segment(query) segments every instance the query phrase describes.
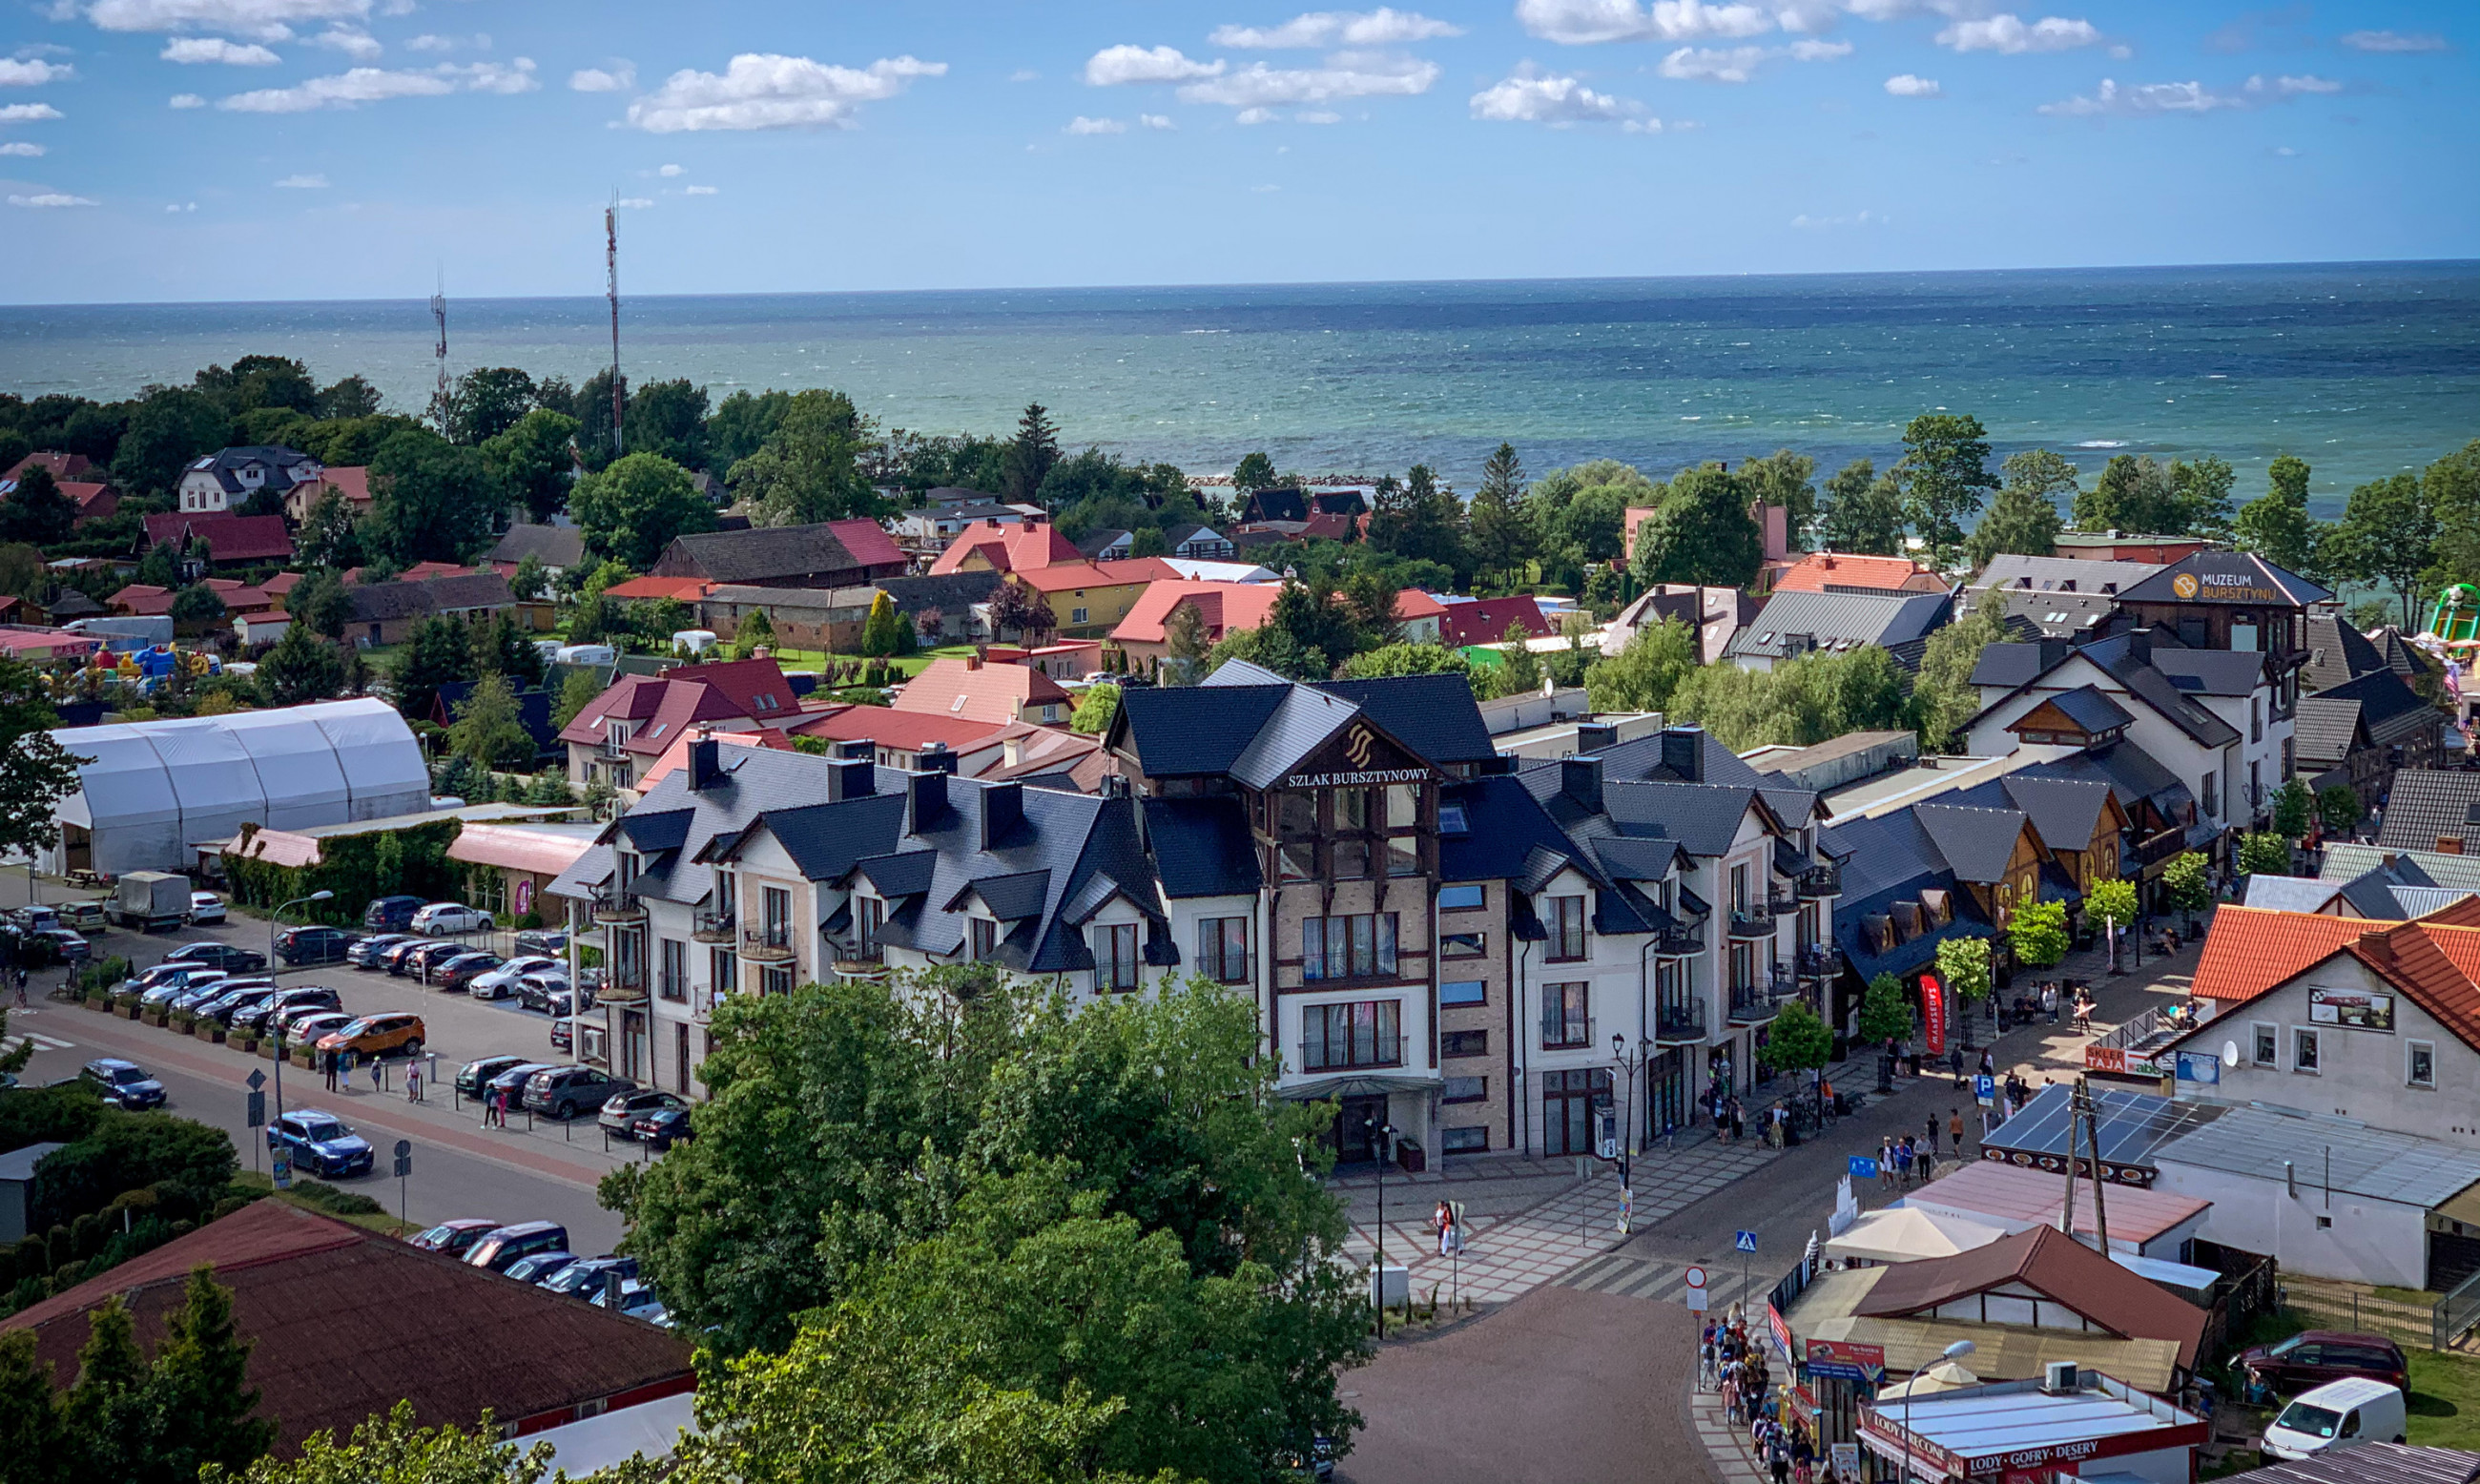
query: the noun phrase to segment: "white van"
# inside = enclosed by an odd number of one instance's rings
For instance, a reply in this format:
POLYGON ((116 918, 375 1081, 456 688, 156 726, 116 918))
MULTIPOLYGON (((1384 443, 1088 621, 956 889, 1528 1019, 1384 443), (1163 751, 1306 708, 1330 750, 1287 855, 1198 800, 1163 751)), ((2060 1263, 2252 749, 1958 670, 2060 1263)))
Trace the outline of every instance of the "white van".
POLYGON ((2301 1394, 2285 1407, 2266 1430, 2260 1443, 2263 1453, 2270 1459, 2288 1461, 2302 1459, 2330 1447, 2366 1441, 2402 1443, 2406 1438, 2406 1397, 2400 1389, 2373 1379, 2352 1377, 2325 1384, 2301 1394))

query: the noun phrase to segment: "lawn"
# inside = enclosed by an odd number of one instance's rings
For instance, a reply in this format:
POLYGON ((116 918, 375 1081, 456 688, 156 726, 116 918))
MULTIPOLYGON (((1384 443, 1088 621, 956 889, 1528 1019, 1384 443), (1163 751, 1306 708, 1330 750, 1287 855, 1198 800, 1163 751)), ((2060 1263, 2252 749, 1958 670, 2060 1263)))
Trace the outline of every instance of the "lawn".
MULTIPOLYGON (((2458 1352, 2436 1352, 2423 1345, 2403 1343, 2413 1387, 2407 1401, 2407 1434, 2410 1445, 2480 1450, 2480 1358, 2458 1352)), ((2260 1318, 2251 1329, 2245 1343, 2265 1343, 2311 1326, 2295 1310, 2260 1318)))
MULTIPOLYGON (((867 664, 871 656, 780 648, 769 651, 786 671, 822 669, 828 662, 867 664)), ((909 655, 887 657, 884 662, 907 679, 918 675, 936 657, 968 657, 976 652, 971 646, 948 646, 909 655)))

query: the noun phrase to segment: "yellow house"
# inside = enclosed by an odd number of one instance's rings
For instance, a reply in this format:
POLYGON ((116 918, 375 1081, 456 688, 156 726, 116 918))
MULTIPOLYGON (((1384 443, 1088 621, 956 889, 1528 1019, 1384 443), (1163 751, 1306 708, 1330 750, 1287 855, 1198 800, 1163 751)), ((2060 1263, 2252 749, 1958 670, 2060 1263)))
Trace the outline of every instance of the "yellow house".
POLYGON ((1056 634, 1063 638, 1104 638, 1125 619, 1151 583, 1158 580, 1181 580, 1179 573, 1161 558, 1149 557, 1115 561, 1064 563, 1009 574, 1007 579, 1043 596, 1057 621, 1056 634))

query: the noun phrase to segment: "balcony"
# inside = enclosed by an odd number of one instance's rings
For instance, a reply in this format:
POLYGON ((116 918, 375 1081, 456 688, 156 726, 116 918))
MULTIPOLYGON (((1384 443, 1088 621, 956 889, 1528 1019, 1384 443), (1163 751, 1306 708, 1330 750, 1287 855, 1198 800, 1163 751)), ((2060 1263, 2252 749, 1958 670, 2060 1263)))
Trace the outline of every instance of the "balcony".
POLYGON ((1806 901, 1836 897, 1841 894, 1839 864, 1828 863, 1817 867, 1803 874, 1797 881, 1796 889, 1798 896, 1806 901))
POLYGON ((1830 981, 1840 976, 1844 966, 1844 959, 1839 949, 1822 945, 1810 945, 1800 952, 1796 964, 1796 975, 1802 979, 1830 981))
POLYGON ((1771 937, 1775 931, 1775 916, 1770 907, 1753 905, 1744 909, 1735 909, 1729 915, 1729 935, 1735 938, 1748 939, 1771 937))
POLYGON ((1786 886, 1776 885, 1770 891, 1769 901, 1769 911, 1776 917, 1795 916, 1798 908, 1798 899, 1795 891, 1786 886))
POLYGON ((691 936, 695 941, 711 944, 727 944, 734 941, 736 932, 735 919, 733 913, 699 910, 694 917, 691 936))
POLYGON ((888 973, 882 946, 873 941, 840 942, 831 944, 831 964, 833 972, 841 980, 875 980, 883 977, 888 973))
POLYGON ((1778 1012, 1781 1002, 1790 997, 1787 983, 1779 980, 1768 985, 1736 986, 1732 992, 1727 1017, 1733 1025, 1751 1025, 1770 1021, 1778 1012))
POLYGON ((1659 1045, 1702 1044, 1707 1037, 1705 1007, 1701 1000, 1658 1004, 1655 1014, 1655 1040, 1659 1045))
POLYGON ((1595 1017, 1572 1017, 1553 1012, 1544 1014, 1540 1026, 1542 1051, 1588 1049, 1594 1044, 1595 1017))
POLYGON ((1677 927, 1661 932, 1656 938, 1656 953, 1664 957, 1686 957, 1703 953, 1705 946, 1703 938, 1695 929, 1688 927, 1677 927))
POLYGON ((1399 1034, 1363 1039, 1355 1036, 1341 1045, 1305 1039, 1298 1043, 1300 1069, 1306 1073, 1329 1073, 1397 1067, 1403 1065, 1403 1038, 1399 1034))
POLYGON ((2138 867, 2150 867, 2183 852, 2185 847, 2185 831, 2175 828, 2162 831, 2142 841, 2135 852, 2138 867))
POLYGON ((752 928, 744 931, 739 955, 742 959, 762 962, 785 962, 796 957, 788 924, 769 924, 762 928, 752 928))
POLYGON ((634 924, 645 921, 646 909, 642 902, 628 888, 607 883, 597 889, 590 902, 591 916, 594 923, 601 925, 634 924))

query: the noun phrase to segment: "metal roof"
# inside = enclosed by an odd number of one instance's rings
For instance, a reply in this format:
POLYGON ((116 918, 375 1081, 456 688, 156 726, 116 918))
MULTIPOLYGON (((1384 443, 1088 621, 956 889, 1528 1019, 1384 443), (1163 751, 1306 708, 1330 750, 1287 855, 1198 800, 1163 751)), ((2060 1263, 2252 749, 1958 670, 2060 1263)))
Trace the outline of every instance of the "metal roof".
MULTIPOLYGON (((2235 1112, 2230 1107, 2170 1099, 2116 1087, 2094 1086, 2090 1091, 2099 1121, 2099 1141, 2103 1163, 2153 1167, 2169 1143, 2200 1125, 2208 1125, 2235 1112)), ((2021 1112, 1982 1139, 1982 1149, 2009 1154, 2066 1156, 2072 1127, 2069 1087, 2055 1084, 2044 1087, 2021 1112)))
POLYGON ((2385 1442, 2364 1442, 2327 1448, 2299 1461, 2277 1464, 2234 1476, 2246 1484, 2470 1484, 2480 1476, 2480 1453, 2441 1447, 2415 1446, 2385 1442))
POLYGON ((2372 1128, 2354 1119, 2288 1112, 2252 1105, 2220 1109, 2218 1117, 2177 1132, 2157 1150, 2157 1163, 2184 1164, 2270 1181, 2294 1175, 2300 1185, 2352 1195, 2432 1210, 2480 1182, 2480 1152, 2434 1139, 2372 1128))

